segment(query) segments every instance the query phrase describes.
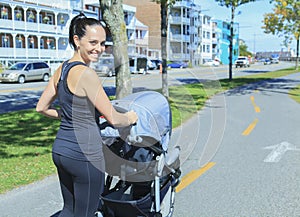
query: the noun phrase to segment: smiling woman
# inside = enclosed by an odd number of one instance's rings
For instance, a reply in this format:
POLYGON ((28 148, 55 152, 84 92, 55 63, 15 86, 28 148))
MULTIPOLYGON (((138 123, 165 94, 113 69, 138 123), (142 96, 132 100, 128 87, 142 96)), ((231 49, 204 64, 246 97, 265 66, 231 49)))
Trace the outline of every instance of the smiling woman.
POLYGON ((105 176, 104 169, 105 164, 102 149, 102 140, 98 124, 100 114, 114 127, 118 126, 123 127, 133 125, 137 120, 137 116, 135 112, 129 111, 125 113, 121 113, 115 110, 110 101, 103 88, 100 80, 95 71, 89 67, 90 63, 97 61, 99 57, 105 50, 106 32, 100 21, 93 18, 89 18, 81 13, 73 18, 70 24, 69 35, 69 43, 74 49, 74 54, 72 58, 60 65, 52 77, 37 104, 36 110, 42 114, 52 118, 61 119, 61 124, 56 136, 52 149, 52 155, 53 161, 56 166, 62 188, 62 193, 64 200, 64 207, 60 215, 63 216, 93 216, 99 205, 99 199, 104 187, 104 180, 105 176), (59 109, 51 106, 57 97, 60 105, 59 109), (81 197, 75 197, 78 193, 81 197))

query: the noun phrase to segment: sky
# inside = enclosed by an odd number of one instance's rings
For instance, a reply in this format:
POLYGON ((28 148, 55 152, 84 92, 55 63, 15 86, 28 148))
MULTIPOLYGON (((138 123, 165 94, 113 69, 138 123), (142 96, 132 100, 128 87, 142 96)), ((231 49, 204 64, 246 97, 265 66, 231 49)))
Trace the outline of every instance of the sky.
MULTIPOLYGON (((287 51, 288 49, 282 45, 283 39, 278 37, 271 34, 265 34, 260 26, 263 26, 263 14, 273 12, 274 6, 268 2, 270 0, 259 0, 261 1, 247 3, 238 7, 236 10, 236 13, 234 21, 239 23, 239 27, 240 39, 243 39, 248 47, 248 50, 252 52, 271 51, 281 51, 279 50, 287 51)), ((200 5, 203 12, 202 13, 210 16, 217 19, 226 20, 230 21, 231 17, 231 12, 230 8, 219 6, 215 0, 194 0, 200 5)), ((296 48, 294 41, 291 45, 291 50, 296 48)))

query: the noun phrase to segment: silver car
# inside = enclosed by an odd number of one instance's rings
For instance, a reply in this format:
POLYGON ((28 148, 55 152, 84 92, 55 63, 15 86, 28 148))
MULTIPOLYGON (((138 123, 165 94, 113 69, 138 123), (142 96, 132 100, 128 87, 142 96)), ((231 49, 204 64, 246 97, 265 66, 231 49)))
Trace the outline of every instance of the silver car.
POLYGON ((46 82, 49 81, 49 77, 51 76, 51 70, 49 66, 44 62, 18 62, 7 69, 0 73, 0 82, 13 82, 24 83, 25 81, 42 80, 46 82))
POLYGON ((105 76, 110 77, 115 75, 114 59, 112 58, 101 58, 95 65, 95 70, 99 77, 100 76, 105 76))

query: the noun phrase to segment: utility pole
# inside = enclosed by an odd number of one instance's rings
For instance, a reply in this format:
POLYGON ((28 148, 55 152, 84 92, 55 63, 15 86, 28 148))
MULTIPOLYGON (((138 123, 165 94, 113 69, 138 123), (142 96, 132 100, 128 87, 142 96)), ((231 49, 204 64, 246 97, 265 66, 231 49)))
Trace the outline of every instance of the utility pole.
POLYGON ((230 36, 229 53, 229 78, 230 82, 232 80, 232 76, 233 54, 233 30, 234 18, 235 8, 232 4, 231 10, 231 14, 230 29, 230 36))

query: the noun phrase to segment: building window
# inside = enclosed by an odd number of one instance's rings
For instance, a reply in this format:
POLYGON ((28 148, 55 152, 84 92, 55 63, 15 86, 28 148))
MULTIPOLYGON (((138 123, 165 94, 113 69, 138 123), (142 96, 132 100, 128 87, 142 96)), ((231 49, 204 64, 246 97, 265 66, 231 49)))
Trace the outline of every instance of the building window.
POLYGON ((1 38, 2 42, 2 47, 10 47, 11 41, 10 42, 10 37, 8 35, 4 34, 4 36, 3 34, 1 38))
POLYGON ((6 7, 2 7, 1 10, 1 18, 4 19, 8 19, 8 9, 6 7))
POLYGON ((209 39, 210 39, 210 32, 207 32, 206 34, 206 38, 209 39))
POLYGON ((210 45, 206 45, 206 52, 209 53, 210 53, 210 45))
POLYGON ((16 37, 16 48, 22 48, 23 46, 23 40, 21 36, 20 35, 16 37))
POLYGON ((21 21, 22 19, 22 12, 20 10, 16 10, 15 13, 15 20, 21 21))
POLYGON ((45 48, 44 40, 41 38, 40 41, 40 48, 43 49, 45 48))

